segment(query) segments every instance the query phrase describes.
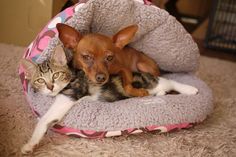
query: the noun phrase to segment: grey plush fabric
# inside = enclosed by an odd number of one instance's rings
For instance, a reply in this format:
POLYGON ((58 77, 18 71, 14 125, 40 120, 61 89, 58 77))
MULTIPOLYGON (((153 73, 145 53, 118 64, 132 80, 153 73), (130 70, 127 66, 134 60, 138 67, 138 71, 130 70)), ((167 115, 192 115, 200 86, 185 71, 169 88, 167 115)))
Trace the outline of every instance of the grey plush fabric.
MULTIPOLYGON (((140 98, 133 98, 112 103, 92 102, 83 102, 74 106, 64 119, 61 124, 70 127, 85 130, 107 131, 122 130, 129 128, 136 128, 154 125, 162 125, 200 122, 204 120, 211 112, 213 108, 211 91, 206 84, 193 75, 189 73, 197 69, 199 62, 199 53, 197 45, 192 38, 175 18, 171 16, 165 11, 153 6, 146 6, 134 0, 89 0, 86 4, 82 5, 74 15, 67 23, 83 33, 92 32, 97 32, 111 36, 122 28, 132 24, 139 24, 139 30, 130 46, 145 53, 156 60, 162 70, 174 72, 185 72, 181 73, 170 74, 163 76, 180 82, 192 85, 199 89, 199 94, 190 96, 184 95, 170 95, 140 98)), ((41 115, 45 113, 53 101, 53 98, 42 96, 29 90, 28 99, 37 112, 41 115)), ((39 63, 48 57, 55 46, 58 42, 58 38, 54 37, 51 41, 48 47, 37 60, 39 63)))
MULTIPOLYGON (((186 72, 195 71, 199 64, 199 51, 197 45, 193 40, 191 36, 176 19, 167 13, 166 11, 154 6, 148 6, 134 0, 89 0, 88 2, 81 6, 71 19, 67 21, 67 24, 77 29, 82 33, 94 32, 98 32, 109 36, 113 35, 121 29, 129 25, 138 24, 139 29, 133 41, 130 45, 136 49, 142 51, 149 56, 156 60, 160 68, 163 70, 174 72, 186 72)), ((54 37, 51 41, 48 47, 36 61, 41 62, 46 59, 53 50, 53 49, 58 42, 58 37, 54 37)))
MULTIPOLYGON (((111 103, 101 102, 84 101, 79 104, 76 104, 65 117, 61 124, 70 127, 85 130, 107 131, 122 130, 130 128, 138 128, 153 125, 163 125, 185 123, 191 123, 200 122, 204 120, 206 116, 210 114, 213 109, 212 100, 212 96, 211 91, 206 84, 194 76, 189 74, 183 74, 172 74, 164 75, 164 77, 168 78, 197 87, 199 89, 199 93, 196 95, 175 95, 155 96, 151 96, 143 98, 132 98, 111 103)), ((52 97, 46 97, 39 94, 31 91, 28 96, 31 101, 32 105, 39 114, 42 115, 47 111, 53 101, 52 97)))

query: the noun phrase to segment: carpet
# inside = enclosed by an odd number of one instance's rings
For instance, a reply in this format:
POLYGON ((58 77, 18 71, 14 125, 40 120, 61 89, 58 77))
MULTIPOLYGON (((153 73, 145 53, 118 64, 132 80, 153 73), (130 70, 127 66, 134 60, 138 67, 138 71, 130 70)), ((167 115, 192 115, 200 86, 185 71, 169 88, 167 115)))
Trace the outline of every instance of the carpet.
MULTIPOLYGON (((210 157, 214 156, 221 157, 236 156, 236 80, 236 62, 229 61, 201 56, 199 70, 196 75, 203 80, 212 88, 214 97, 214 111, 204 122, 194 126, 193 128, 181 130, 163 134, 153 133, 145 133, 137 135, 116 137, 97 140, 86 139, 69 137, 49 131, 35 151, 31 156, 40 157, 91 157, 97 156, 114 157, 133 157, 131 156, 150 157, 154 156, 163 157, 184 157, 210 157)), ((17 156, 21 156, 20 152, 20 148, 30 137, 37 121, 26 102, 18 75, 18 64, 24 52, 24 48, 12 45, 0 44, 0 130, 0 157, 17 156)))

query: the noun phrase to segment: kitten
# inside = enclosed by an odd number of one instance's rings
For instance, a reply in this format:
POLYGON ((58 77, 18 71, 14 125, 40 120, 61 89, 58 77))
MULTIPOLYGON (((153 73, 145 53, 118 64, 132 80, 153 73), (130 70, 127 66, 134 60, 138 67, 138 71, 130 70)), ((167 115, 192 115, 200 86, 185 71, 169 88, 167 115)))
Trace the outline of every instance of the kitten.
POLYGON ((56 96, 63 88, 67 86, 71 79, 72 75, 71 71, 68 68, 67 64, 62 57, 65 57, 63 56, 59 56, 60 55, 59 53, 55 53, 50 60, 46 61, 45 61, 41 64, 36 64, 29 60, 22 60, 22 64, 26 71, 25 74, 25 78, 30 81, 29 82, 35 91, 38 91, 43 94, 51 96, 56 96), (57 56, 54 55, 59 55, 57 56))
MULTIPOLYGON (((51 96, 55 96, 55 101, 48 110, 45 115, 42 116, 37 124, 35 129, 31 138, 21 149, 22 153, 26 154, 32 152, 34 147, 38 144, 46 132, 49 127, 59 122, 64 116, 71 108, 75 104, 80 101, 85 99, 94 100, 107 101, 111 102, 123 99, 129 98, 131 96, 126 95, 122 85, 122 81, 120 75, 112 75, 107 83, 101 86, 93 84, 88 80, 83 71, 71 68, 70 64, 67 64, 66 54, 61 46, 57 46, 55 50, 50 59, 46 61, 41 64, 36 64, 26 59, 22 60, 21 64, 25 70, 25 74, 26 78, 34 89, 42 94, 51 96)), ((150 95, 163 95, 169 91, 174 90, 182 94, 195 94, 199 91, 194 87, 163 78, 160 77, 156 78, 149 74, 145 73, 133 73, 134 79, 132 85, 136 88, 143 88, 147 89, 150 95)))

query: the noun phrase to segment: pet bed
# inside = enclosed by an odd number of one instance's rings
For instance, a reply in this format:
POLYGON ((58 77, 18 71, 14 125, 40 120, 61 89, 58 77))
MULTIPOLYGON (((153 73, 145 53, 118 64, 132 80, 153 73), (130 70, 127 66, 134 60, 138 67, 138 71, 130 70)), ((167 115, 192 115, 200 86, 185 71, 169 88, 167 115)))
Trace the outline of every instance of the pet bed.
MULTIPOLYGON (((191 127, 195 123, 202 122, 211 112, 213 108, 211 91, 205 83, 192 74, 197 69, 199 62, 199 52, 196 44, 193 40, 190 34, 188 34, 179 22, 165 11, 153 6, 146 1, 130 0, 90 0, 81 2, 65 10, 52 19, 31 44, 26 51, 24 57, 39 63, 43 61, 49 57, 54 48, 59 42, 57 35, 59 35, 55 27, 57 23, 65 23, 75 28, 83 33, 92 32, 98 32, 110 36, 122 28, 134 23, 138 24, 139 29, 133 41, 130 45, 136 49, 144 52, 151 57, 155 59, 162 70, 174 72, 163 76, 180 82, 195 86, 200 92, 196 95, 177 95, 151 96, 140 98, 132 98, 111 103, 105 102, 88 102, 84 101, 74 106, 63 119, 61 123, 54 126, 53 130, 61 133, 78 137, 95 138, 99 138, 138 133, 146 131, 154 131, 167 132, 172 130, 191 127)), ((40 95, 32 90, 25 79, 22 67, 20 67, 19 71, 24 90, 28 101, 35 114, 40 117, 44 114, 53 102, 54 98, 40 95)))

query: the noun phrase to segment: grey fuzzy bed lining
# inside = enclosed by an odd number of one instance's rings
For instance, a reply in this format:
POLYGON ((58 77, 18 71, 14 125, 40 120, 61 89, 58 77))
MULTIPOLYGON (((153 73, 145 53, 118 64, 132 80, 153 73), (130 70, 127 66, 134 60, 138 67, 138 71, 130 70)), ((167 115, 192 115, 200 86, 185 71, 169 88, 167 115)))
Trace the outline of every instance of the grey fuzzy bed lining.
MULTIPOLYGON (((133 41, 130 45, 136 49, 142 51, 151 57, 155 59, 162 70, 173 72, 173 74, 163 75, 168 78, 197 87, 200 92, 196 95, 180 95, 151 96, 143 98, 132 98, 112 103, 96 102, 82 102, 76 105, 70 110, 61 123, 61 125, 82 130, 110 131, 119 130, 124 130, 130 128, 137 128, 154 125, 163 125, 201 122, 210 114, 213 108, 211 91, 205 83, 193 75, 192 72, 197 70, 199 62, 199 52, 196 44, 192 38, 175 18, 171 16, 165 11, 153 6, 146 6, 134 0, 91 0, 79 8, 79 9, 67 23, 68 24, 84 33, 89 32, 97 32, 111 36, 120 29, 135 23, 139 25, 139 30, 133 41)), ((45 113, 55 99, 35 93, 29 88, 28 98, 33 108, 41 115, 45 113)), ((59 43, 57 37, 53 37, 48 46, 37 60, 37 62, 41 62, 49 57, 55 46, 59 43)))

